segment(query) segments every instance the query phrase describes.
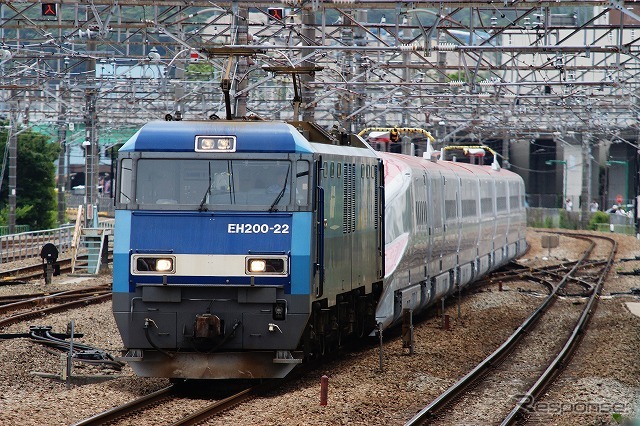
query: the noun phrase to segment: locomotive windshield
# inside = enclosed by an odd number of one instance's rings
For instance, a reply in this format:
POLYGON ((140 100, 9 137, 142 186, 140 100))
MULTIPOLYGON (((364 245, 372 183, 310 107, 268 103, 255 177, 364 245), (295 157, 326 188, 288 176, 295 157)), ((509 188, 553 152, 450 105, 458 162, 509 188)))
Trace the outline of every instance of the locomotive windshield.
POLYGON ((199 159, 156 159, 142 158, 137 161, 135 185, 135 203, 144 206, 154 205, 153 209, 165 204, 168 209, 180 206, 202 211, 220 208, 242 208, 242 206, 251 206, 261 210, 284 210, 293 203, 297 206, 308 205, 309 162, 300 160, 294 163, 288 160, 250 159, 221 159, 217 160, 199 159), (295 195, 292 200, 291 188, 295 188, 295 195))

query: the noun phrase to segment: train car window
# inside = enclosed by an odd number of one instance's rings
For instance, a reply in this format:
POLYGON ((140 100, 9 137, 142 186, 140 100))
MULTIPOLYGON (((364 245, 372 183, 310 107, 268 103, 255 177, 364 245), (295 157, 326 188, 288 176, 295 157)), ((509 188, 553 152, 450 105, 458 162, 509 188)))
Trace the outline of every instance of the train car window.
POLYGON ((481 211, 483 215, 486 214, 493 214, 493 205, 492 198, 488 197, 483 197, 481 200, 481 211))
POLYGON ((445 179, 438 176, 431 177, 430 194, 429 198, 431 207, 432 215, 432 226, 438 228, 443 225, 443 212, 442 208, 443 204, 443 189, 442 185, 445 179))
POLYGON ((337 178, 341 178, 342 174, 342 163, 338 163, 337 166, 337 178))
POLYGON ((519 210, 523 205, 521 202, 521 200, 518 182, 513 181, 509 183, 509 192, 510 196, 509 199, 509 204, 510 210, 519 210))
POLYGON ((475 200, 462 200, 462 216, 465 217, 471 217, 476 216, 476 204, 475 200))
POLYGON ((445 217, 448 219, 455 219, 457 216, 456 200, 445 200, 445 217))
POLYGON ((327 172, 328 166, 327 162, 323 162, 322 171, 323 178, 327 178, 327 172))
POLYGON ((505 196, 498 196, 496 199, 496 203, 497 211, 506 211, 507 209, 507 197, 505 196))
POLYGON ((365 165, 363 164, 361 164, 361 171, 360 175, 361 179, 364 179, 365 175, 365 165))
POLYGON ((459 191, 459 187, 457 178, 450 178, 448 179, 443 177, 444 182, 445 212, 445 220, 450 220, 458 218, 457 199, 459 191))
POLYGON ((332 179, 334 176, 334 171, 335 173, 334 166, 334 162, 331 162, 330 165, 330 172, 329 174, 332 179))
POLYGON ((119 202, 125 204, 129 203, 133 201, 133 159, 123 159, 120 164, 120 170, 119 174, 120 178, 120 189, 119 202))
POLYGON ((509 197, 509 205, 511 210, 516 210, 520 208, 520 197, 516 195, 513 195, 509 197))
POLYGON ((307 205, 309 202, 309 191, 310 165, 308 161, 304 160, 298 160, 296 166, 297 171, 295 184, 296 188, 295 195, 295 201, 297 206, 307 205))

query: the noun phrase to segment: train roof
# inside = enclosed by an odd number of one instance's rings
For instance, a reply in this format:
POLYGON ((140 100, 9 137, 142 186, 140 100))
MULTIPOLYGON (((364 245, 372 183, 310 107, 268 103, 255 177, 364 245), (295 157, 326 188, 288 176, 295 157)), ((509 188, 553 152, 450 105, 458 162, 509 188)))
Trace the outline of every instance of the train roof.
POLYGON ((270 121, 221 121, 155 121, 146 124, 124 144, 120 151, 190 152, 194 152, 196 136, 236 136, 236 152, 296 152, 309 153, 314 151, 308 140, 293 126, 284 122, 270 121))
POLYGON ((407 173, 409 168, 413 168, 431 170, 446 174, 454 173, 459 176, 466 175, 474 175, 480 179, 519 180, 523 179, 517 174, 506 169, 494 170, 490 165, 474 165, 467 163, 444 160, 433 161, 425 159, 421 157, 408 156, 400 154, 383 152, 377 153, 385 161, 385 181, 387 181, 387 176, 392 179, 397 176, 407 173))

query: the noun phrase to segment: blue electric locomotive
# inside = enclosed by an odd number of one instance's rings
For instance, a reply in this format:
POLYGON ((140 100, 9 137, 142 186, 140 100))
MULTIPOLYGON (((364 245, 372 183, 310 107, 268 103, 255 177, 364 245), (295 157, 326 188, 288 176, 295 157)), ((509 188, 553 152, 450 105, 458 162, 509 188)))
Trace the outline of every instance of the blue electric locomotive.
POLYGON ((138 376, 210 379, 283 377, 305 357, 321 354, 352 335, 366 335, 376 326, 375 307, 382 290, 384 267, 384 233, 381 160, 358 136, 333 136, 309 123, 230 121, 196 122, 151 122, 140 129, 119 151, 114 260, 113 311, 127 353, 122 359, 129 362, 138 376))
POLYGON ((357 135, 331 134, 308 122, 211 121, 203 122, 177 121, 148 123, 119 150, 115 232, 113 309, 126 351, 124 358, 140 376, 200 379, 254 379, 283 377, 307 357, 318 356, 341 345, 347 339, 371 334, 376 327, 390 327, 401 319, 404 308, 418 312, 523 253, 526 248, 525 232, 524 183, 517 175, 494 166, 481 166, 440 160, 429 151, 423 158, 376 152, 357 135))

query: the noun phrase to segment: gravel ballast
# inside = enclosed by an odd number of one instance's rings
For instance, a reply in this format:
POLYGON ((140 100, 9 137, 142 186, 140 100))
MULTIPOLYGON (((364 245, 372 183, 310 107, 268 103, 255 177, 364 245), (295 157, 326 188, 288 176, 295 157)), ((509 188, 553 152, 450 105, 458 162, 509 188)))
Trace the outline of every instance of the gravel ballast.
MULTIPOLYGON (((401 425, 499 346, 540 302, 544 287, 531 283, 505 283, 501 292, 496 281, 464 295, 460 308, 463 316, 457 317, 458 306, 451 302, 445 310, 451 319, 449 330, 442 330, 440 318, 432 315, 415 324, 415 348, 412 356, 403 346, 400 337, 386 338, 383 350, 384 371, 380 371, 378 347, 349 352, 342 357, 268 395, 256 398, 203 424, 212 425, 401 425), (320 379, 323 374, 329 377, 328 405, 320 407, 320 379), (540 294, 518 291, 520 287, 540 294)), ((640 319, 629 311, 625 302, 640 302, 639 298, 628 295, 610 297, 611 292, 628 292, 631 288, 640 287, 637 276, 616 274, 640 268, 640 261, 619 262, 623 258, 631 258, 640 253, 640 242, 632 237, 606 233, 619 241, 617 260, 606 282, 598 307, 580 347, 571 362, 543 398, 533 404, 532 424, 578 425, 613 425, 615 412, 628 419, 637 413, 640 396, 639 335, 640 319)), ((0 340, 0 425, 45 425, 71 424, 169 384, 167 379, 136 378, 127 365, 119 373, 76 364, 73 374, 81 376, 112 375, 114 379, 68 386, 65 382, 35 373, 58 374, 63 369, 61 360, 27 338, 0 340)), ((0 333, 25 333, 31 325, 52 326, 54 332, 64 332, 69 322, 74 320, 76 332, 85 334, 80 341, 118 355, 122 345, 112 316, 110 303, 103 303, 16 324, 2 329, 0 333)), ((519 262, 533 267, 556 263, 564 259, 575 260, 586 244, 561 236, 561 247, 549 251, 540 247, 540 233, 531 229, 528 234, 530 250, 519 262)), ((111 282, 109 274, 66 285, 63 277, 54 277, 54 282, 46 290, 66 289, 111 282)), ((25 285, 0 287, 0 295, 30 293, 44 290, 44 284, 40 282, 25 285)), ((162 417, 134 420, 137 426, 164 424, 162 417)), ((481 416, 474 418, 471 412, 463 424, 484 424, 481 416)))

